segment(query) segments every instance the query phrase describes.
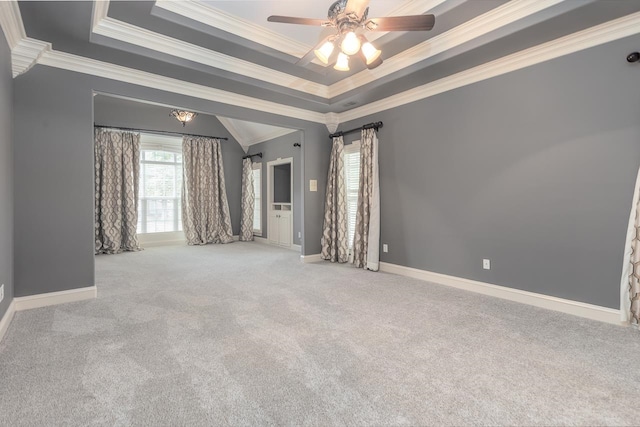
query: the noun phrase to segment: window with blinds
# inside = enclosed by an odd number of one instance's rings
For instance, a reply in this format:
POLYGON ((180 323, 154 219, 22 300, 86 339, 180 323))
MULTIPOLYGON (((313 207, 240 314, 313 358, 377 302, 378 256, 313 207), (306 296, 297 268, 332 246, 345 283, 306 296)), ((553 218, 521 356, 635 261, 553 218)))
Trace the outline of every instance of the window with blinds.
POLYGON ((360 142, 356 141, 351 144, 345 146, 343 153, 347 212, 348 224, 348 229, 349 249, 352 249, 353 245, 358 199, 358 195, 360 172, 360 142))
POLYGON ((254 205, 254 209, 253 230, 254 234, 261 235, 261 227, 262 223, 261 214, 261 187, 261 163, 255 163, 252 165, 253 171, 254 205))
POLYGON ((182 138, 142 133, 140 137, 140 166, 137 234, 165 232, 173 232, 182 230, 181 192, 182 188, 182 138))

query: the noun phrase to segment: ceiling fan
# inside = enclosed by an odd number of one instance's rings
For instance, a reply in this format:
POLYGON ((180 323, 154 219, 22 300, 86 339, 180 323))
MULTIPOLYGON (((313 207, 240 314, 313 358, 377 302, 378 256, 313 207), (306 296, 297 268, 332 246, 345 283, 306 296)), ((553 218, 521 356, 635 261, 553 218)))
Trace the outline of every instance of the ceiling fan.
POLYGON ((354 55, 359 56, 370 70, 382 64, 381 51, 376 48, 368 41, 363 33, 367 31, 427 31, 433 28, 435 21, 434 15, 421 15, 368 18, 370 0, 337 0, 329 7, 327 20, 274 15, 267 17, 270 22, 318 26, 335 28, 337 33, 327 36, 297 62, 298 65, 306 65, 313 59, 314 55, 324 64, 335 64, 334 69, 341 71, 349 71, 349 58, 354 55), (341 49, 334 49, 337 45, 341 49))

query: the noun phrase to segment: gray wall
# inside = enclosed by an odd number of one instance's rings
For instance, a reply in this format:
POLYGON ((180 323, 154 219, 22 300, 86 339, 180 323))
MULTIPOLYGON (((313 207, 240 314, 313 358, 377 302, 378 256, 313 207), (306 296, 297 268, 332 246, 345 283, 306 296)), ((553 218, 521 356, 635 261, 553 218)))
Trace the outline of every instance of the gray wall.
MULTIPOLYGON (((210 114, 303 130, 310 140, 319 141, 327 135, 324 126, 293 118, 223 104, 44 66, 38 65, 14 80, 14 198, 15 234, 21 238, 14 240, 14 288, 16 296, 21 296, 90 286, 94 284, 93 175, 93 91, 127 97, 164 105, 176 105, 210 114)), ((317 238, 319 248, 320 222, 307 227, 317 238)))
POLYGON ((258 158, 254 158, 254 162, 260 161, 262 165, 262 217, 262 237, 268 238, 267 221, 267 163, 282 158, 293 158, 293 171, 292 175, 293 183, 293 217, 294 233, 293 240, 294 244, 300 245, 303 240, 297 236, 302 235, 302 180, 301 149, 292 145, 295 143, 301 143, 302 137, 302 132, 296 132, 258 144, 249 147, 248 154, 263 153, 262 159, 258 158))
POLYGON ((101 95, 97 95, 94 99, 94 123, 101 125, 128 127, 139 129, 155 130, 211 136, 228 137, 229 141, 222 141, 221 147, 224 166, 226 190, 234 235, 238 235, 240 228, 242 160, 244 152, 237 142, 215 116, 201 114, 183 128, 176 119, 169 116, 170 108, 101 95))
POLYGON ((321 250, 321 242, 324 211, 324 203, 329 162, 332 145, 327 128, 323 125, 317 125, 313 129, 309 129, 304 132, 302 145, 303 153, 303 195, 304 199, 303 224, 303 255, 309 255, 319 254, 321 250), (310 180, 317 180, 317 192, 310 191, 310 180))
POLYGON ((13 164, 12 160, 13 140, 12 130, 13 124, 13 111, 12 107, 13 97, 13 84, 11 68, 11 57, 10 50, 3 35, 0 31, 0 284, 4 284, 4 298, 0 306, 0 320, 5 315, 13 297, 13 210, 13 164))
POLYGON ((344 130, 381 119, 385 126, 380 130, 381 242, 389 244, 389 253, 380 253, 382 261, 614 308, 619 307, 619 287, 626 230, 635 180, 640 160, 640 65, 626 63, 625 56, 640 47, 640 37, 635 36, 491 79, 342 125, 344 130), (482 270, 482 258, 491 258, 492 270, 482 270))

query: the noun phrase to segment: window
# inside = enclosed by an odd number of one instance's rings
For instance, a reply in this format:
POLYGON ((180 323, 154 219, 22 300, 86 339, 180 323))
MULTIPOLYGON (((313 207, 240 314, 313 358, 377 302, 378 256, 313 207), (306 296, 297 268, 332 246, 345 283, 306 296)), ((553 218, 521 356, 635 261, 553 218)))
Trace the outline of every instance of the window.
POLYGON ((137 233, 141 234, 148 233, 169 232, 182 231, 181 193, 182 189, 182 139, 178 137, 170 137, 147 134, 141 134, 139 198, 137 233))
POLYGON ((261 163, 255 163, 252 165, 253 171, 254 205, 254 209, 253 230, 254 234, 260 235, 262 234, 261 229, 262 222, 261 213, 261 171, 262 167, 261 163))
POLYGON ((356 216, 358 201, 358 194, 360 174, 360 142, 356 141, 351 144, 344 147, 343 155, 345 180, 346 197, 348 228, 349 249, 353 248, 353 244, 355 229, 356 216))

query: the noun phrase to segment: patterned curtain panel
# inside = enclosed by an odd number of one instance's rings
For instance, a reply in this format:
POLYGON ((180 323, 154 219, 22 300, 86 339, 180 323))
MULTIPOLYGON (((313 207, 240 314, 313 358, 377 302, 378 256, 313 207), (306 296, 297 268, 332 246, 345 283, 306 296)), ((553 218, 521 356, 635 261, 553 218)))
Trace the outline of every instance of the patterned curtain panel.
POLYGON ((114 254, 126 251, 140 251, 136 233, 138 214, 140 135, 135 133, 108 130, 100 128, 95 128, 94 160, 95 164, 95 254, 114 254))
POLYGON ((640 170, 639 170, 636 182, 629 221, 626 240, 621 285, 621 300, 620 304, 622 321, 627 321, 637 328, 640 326, 640 170))
POLYGON ((183 176, 182 213, 183 229, 189 245, 202 245, 210 243, 229 243, 233 241, 232 229, 225 187, 224 170, 220 144, 220 140, 208 138, 184 136, 183 141, 183 176))
POLYGON ((253 241, 254 239, 253 233, 254 211, 254 189, 252 163, 251 158, 243 159, 242 184, 241 217, 241 227, 239 239, 241 241, 253 241))
POLYGON ((363 129, 361 138, 360 177, 353 250, 353 264, 359 268, 366 268, 373 271, 379 270, 380 215, 379 183, 378 160, 378 139, 374 129, 363 129))
POLYGON ((343 136, 334 137, 329 167, 326 192, 321 255, 324 260, 329 260, 332 262, 344 263, 348 261, 348 238, 346 198, 344 178, 343 153, 344 147, 343 136))

